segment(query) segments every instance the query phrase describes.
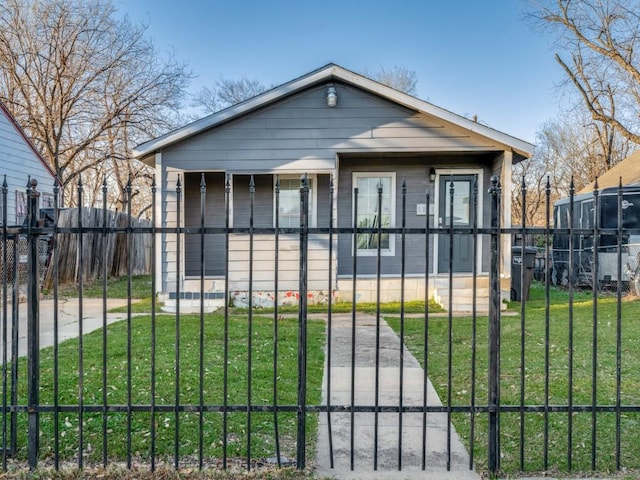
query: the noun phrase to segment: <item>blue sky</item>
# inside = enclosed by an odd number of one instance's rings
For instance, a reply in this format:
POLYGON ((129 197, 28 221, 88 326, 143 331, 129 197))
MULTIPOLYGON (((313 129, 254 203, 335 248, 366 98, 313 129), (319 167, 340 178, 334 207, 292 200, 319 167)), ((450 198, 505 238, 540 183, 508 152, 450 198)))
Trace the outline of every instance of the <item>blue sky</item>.
POLYGON ((332 62, 354 71, 374 71, 399 65, 415 71, 418 79, 418 97, 458 114, 470 117, 475 114, 482 123, 527 141, 535 142, 535 133, 544 122, 556 116, 559 92, 555 86, 564 78, 553 57, 549 39, 534 30, 523 16, 527 0, 272 0, 268 1, 248 0, 113 0, 120 14, 127 14, 132 21, 149 25, 147 32, 161 54, 172 49, 176 58, 187 63, 196 77, 189 88, 193 93, 206 85, 212 87, 219 78, 237 79, 244 77, 259 80, 266 85, 279 85, 332 62))

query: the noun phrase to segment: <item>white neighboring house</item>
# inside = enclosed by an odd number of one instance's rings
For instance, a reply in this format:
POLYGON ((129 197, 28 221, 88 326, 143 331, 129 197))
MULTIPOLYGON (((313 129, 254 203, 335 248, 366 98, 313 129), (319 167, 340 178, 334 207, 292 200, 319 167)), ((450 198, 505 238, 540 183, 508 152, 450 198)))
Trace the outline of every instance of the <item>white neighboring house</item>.
MULTIPOLYGON (((56 175, 36 149, 23 130, 2 102, 0 102, 0 186, 6 180, 8 191, 6 199, 7 205, 7 225, 21 225, 26 215, 27 199, 26 192, 29 179, 36 179, 38 183, 37 188, 40 193, 40 208, 53 207, 53 189, 56 175)), ((4 197, 0 192, 0 225, 3 221, 3 207, 4 197)))

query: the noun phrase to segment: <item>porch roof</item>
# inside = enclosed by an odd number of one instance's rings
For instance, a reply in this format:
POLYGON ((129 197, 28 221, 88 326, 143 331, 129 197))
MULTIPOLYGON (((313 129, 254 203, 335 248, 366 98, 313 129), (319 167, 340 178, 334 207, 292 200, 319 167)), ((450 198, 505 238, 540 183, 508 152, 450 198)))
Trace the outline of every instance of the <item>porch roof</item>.
POLYGON ((504 145, 514 152, 514 162, 531 157, 535 146, 522 140, 471 120, 382 84, 334 64, 329 64, 321 68, 240 103, 203 118, 178 129, 139 145, 133 151, 134 158, 143 160, 160 150, 209 129, 227 122, 259 108, 266 106, 315 85, 340 81, 362 89, 415 111, 436 117, 504 145))

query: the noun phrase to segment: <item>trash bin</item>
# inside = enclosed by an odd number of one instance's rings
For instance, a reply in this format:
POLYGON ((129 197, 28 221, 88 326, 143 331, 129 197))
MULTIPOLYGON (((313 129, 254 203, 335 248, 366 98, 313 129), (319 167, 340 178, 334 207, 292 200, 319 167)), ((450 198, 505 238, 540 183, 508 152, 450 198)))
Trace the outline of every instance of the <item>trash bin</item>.
POLYGON ((536 251, 535 247, 524 247, 524 261, 522 253, 523 246, 512 246, 511 267, 511 301, 517 301, 521 302, 523 297, 528 301, 531 283, 533 279, 536 251), (522 274, 522 268, 524 268, 524 277, 522 274))

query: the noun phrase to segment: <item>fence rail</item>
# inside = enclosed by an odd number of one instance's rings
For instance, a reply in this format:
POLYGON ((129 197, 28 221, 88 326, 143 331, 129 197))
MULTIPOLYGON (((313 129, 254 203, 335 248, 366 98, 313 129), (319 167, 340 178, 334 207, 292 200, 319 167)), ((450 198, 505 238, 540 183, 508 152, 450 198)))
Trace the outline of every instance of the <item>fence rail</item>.
MULTIPOLYGON (((622 223, 622 188, 618 196, 618 226, 603 230, 596 219, 591 229, 576 227, 569 207, 569 226, 552 226, 549 186, 545 227, 506 227, 500 224, 500 187, 494 176, 489 191, 490 223, 458 227, 452 223, 435 227, 426 215, 424 227, 407 227, 407 188, 401 188, 397 226, 383 226, 380 219, 366 226, 336 226, 333 183, 328 190, 328 224, 311 227, 308 180, 301 178, 298 228, 279 226, 279 183, 275 188, 275 226, 255 226, 256 186, 248 184, 249 226, 230 228, 231 188, 226 179, 224 207, 207 213, 207 186, 202 175, 198 226, 184 226, 181 182, 177 183, 177 227, 160 226, 154 186, 151 224, 147 227, 128 220, 113 223, 105 207, 90 213, 97 220, 88 226, 81 215, 62 227, 56 202, 53 226, 39 225, 38 192, 34 183, 29 190, 27 224, 9 230, 5 206, 0 251, 2 262, 2 466, 6 471, 11 456, 35 469, 43 459, 52 459, 56 468, 71 460, 81 467, 118 461, 146 460, 153 471, 159 461, 181 466, 230 468, 240 457, 248 470, 265 463, 308 467, 308 442, 315 437, 318 420, 328 434, 327 454, 332 467, 341 453, 333 450, 338 428, 335 418, 346 419, 350 427, 350 468, 354 469, 355 429, 362 415, 374 415, 373 469, 383 469, 390 460, 381 453, 379 429, 392 414, 398 428, 396 469, 405 467, 403 432, 413 414, 421 417, 420 469, 432 469, 427 453, 428 419, 446 416, 446 468, 452 468, 452 442, 456 431, 463 437, 469 458, 467 467, 488 472, 640 469, 638 442, 624 439, 640 416, 640 401, 634 375, 637 365, 630 347, 634 340, 630 324, 639 310, 636 299, 624 297, 638 279, 638 267, 623 240, 636 232, 622 223), (138 256, 156 259, 157 239, 170 236, 176 241, 176 272, 184 272, 182 261, 187 246, 198 245, 198 291, 188 292, 200 304, 196 312, 187 315, 185 293, 177 282, 174 314, 164 314, 151 302, 147 316, 134 316, 130 290, 138 256), (374 252, 376 300, 372 316, 376 329, 370 366, 375 374, 374 401, 360 401, 356 375, 362 313, 356 303, 362 257, 352 254, 351 305, 347 311, 334 301, 337 239, 346 238, 356 253, 365 233, 374 252), (513 235, 536 237, 541 245, 543 299, 530 309, 525 296, 504 315, 503 249, 513 235), (91 267, 104 284, 96 315, 100 328, 90 334, 84 275, 78 275, 74 339, 63 343, 63 312, 59 293, 65 254, 77 257, 76 272, 91 267), (473 309, 463 316, 455 315, 454 238, 471 235, 473 309), (268 313, 256 309, 254 267, 258 235, 272 237, 274 301, 268 313), (399 398, 394 403, 380 399, 379 376, 386 347, 380 329, 387 319, 399 336, 399 398), (230 236, 239 234, 246 236, 248 267, 247 309, 239 313, 230 307, 230 236), (278 301, 282 235, 298 237, 297 313, 292 314, 278 301), (319 319, 309 302, 309 241, 319 234, 327 237, 327 293, 319 319), (424 250, 424 308, 419 314, 408 314, 405 287, 408 243, 419 239, 424 250), (216 315, 205 312, 209 238, 219 238, 224 247, 223 307, 216 315), (393 235, 400 262, 401 301, 393 314, 380 302, 383 286, 383 244, 393 235), (444 314, 435 315, 430 310, 434 239, 449 240, 449 272, 440 276, 449 292, 444 314), (122 323, 109 323, 107 277, 124 273, 130 293, 122 323), (339 366, 334 344, 347 331, 350 360, 347 401, 331 396, 345 379, 331 376, 339 366), (27 308, 22 309, 11 285, 16 277, 16 238, 26 241, 27 308), (418 403, 403 400, 408 383, 406 346, 414 353, 425 375, 413 384, 425 392, 418 403), (478 310, 480 276, 488 277, 488 312, 478 310), (486 239, 488 272, 478 272, 480 238, 486 239), (46 306, 40 295, 43 268, 53 297, 46 306), (587 272, 576 257, 589 266, 590 281, 586 293, 575 280, 587 272), (603 234, 618 241, 607 246, 606 259, 597 256, 603 234), (562 259, 551 247, 561 234, 568 244, 562 259), (52 338, 44 350, 43 317, 50 318, 52 338), (426 402, 431 378, 443 403, 426 402), (117 269, 102 260, 113 250, 122 253, 117 269), (557 292, 567 296, 567 305, 552 308, 552 295, 557 292), (591 234, 591 255, 575 247, 591 234), (27 359, 21 358, 18 345, 26 329, 27 359), (601 270, 607 268, 608 292, 601 291, 601 270), (136 237, 145 238, 147 247, 133 248, 136 237), (211 215, 222 217, 223 226, 211 226, 211 215), (121 240, 120 246, 107 242, 108 238, 121 240), (42 244, 48 253, 43 263, 42 244)), ((158 291, 156 263, 151 263, 150 297, 158 291)), ((521 288, 527 288, 528 266, 515 270, 521 288)), ((485 194, 474 189, 470 203, 475 210, 485 194)), ((383 185, 378 186, 376 211, 383 211, 383 185)), ((358 190, 354 190, 353 218, 358 218, 358 190)), ((78 188, 78 206, 82 212, 82 188, 78 188)), ((451 181, 450 206, 455 198, 451 181)), ((426 192, 427 211, 432 200, 426 192)))

